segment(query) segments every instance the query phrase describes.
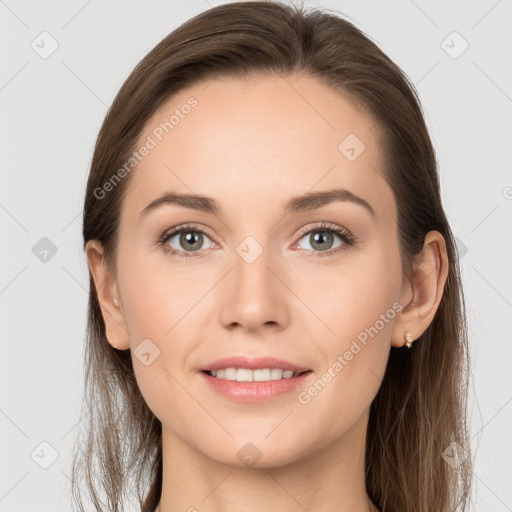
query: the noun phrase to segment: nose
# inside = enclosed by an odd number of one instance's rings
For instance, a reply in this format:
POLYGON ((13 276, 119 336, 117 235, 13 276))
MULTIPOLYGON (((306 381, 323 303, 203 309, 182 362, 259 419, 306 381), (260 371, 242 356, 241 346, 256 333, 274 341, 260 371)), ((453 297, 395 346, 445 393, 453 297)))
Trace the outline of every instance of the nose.
POLYGON ((220 320, 223 326, 229 330, 238 329, 244 332, 256 332, 263 329, 269 329, 276 331, 286 328, 290 320, 289 299, 291 292, 285 284, 286 280, 284 273, 276 259, 271 256, 269 251, 264 250, 253 261, 244 254, 235 252, 232 259, 233 268, 224 279, 221 287, 222 305, 220 311, 220 320))

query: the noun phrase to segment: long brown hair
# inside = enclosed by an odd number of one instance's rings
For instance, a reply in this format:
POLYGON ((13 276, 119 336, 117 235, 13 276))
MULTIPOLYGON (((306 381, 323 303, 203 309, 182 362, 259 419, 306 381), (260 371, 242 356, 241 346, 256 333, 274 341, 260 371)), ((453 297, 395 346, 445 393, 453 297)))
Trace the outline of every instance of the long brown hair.
MULTIPOLYGON (((432 323, 410 350, 392 348, 383 382, 371 406, 366 448, 366 487, 369 496, 382 512, 448 512, 456 509, 467 510, 471 484, 471 460, 467 427, 467 398, 469 366, 465 308, 456 245, 441 203, 436 157, 415 89, 405 74, 364 33, 333 11, 271 1, 227 3, 210 9, 189 20, 167 36, 136 67, 118 92, 98 135, 86 190, 83 221, 83 241, 98 240, 105 250, 105 261, 114 272, 121 203, 131 175, 124 176, 103 198, 98 191, 129 159, 147 120, 173 94, 193 84, 223 76, 246 78, 262 73, 286 76, 293 73, 304 73, 333 88, 365 108, 377 122, 376 133, 384 155, 385 178, 393 190, 398 210, 398 232, 404 280, 412 277, 414 259, 422 249, 425 236, 432 229, 444 235, 449 261, 449 270, 443 296, 432 323)), ((137 386, 129 350, 120 351, 110 346, 91 275, 85 355, 85 394, 82 404, 83 426, 77 441, 73 470, 73 499, 83 511, 81 479, 85 480, 88 495, 97 510, 123 511, 129 488, 136 491, 142 512, 153 512, 159 502, 162 483, 161 424, 148 407, 137 386)))

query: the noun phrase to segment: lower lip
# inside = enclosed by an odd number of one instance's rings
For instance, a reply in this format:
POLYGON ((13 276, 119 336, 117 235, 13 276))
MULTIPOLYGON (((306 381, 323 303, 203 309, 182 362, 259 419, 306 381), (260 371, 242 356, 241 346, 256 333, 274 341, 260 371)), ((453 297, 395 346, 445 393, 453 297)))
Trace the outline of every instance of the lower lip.
POLYGON ((300 375, 300 376, 270 381, 263 381, 241 382, 228 380, 214 377, 204 372, 199 373, 211 387, 215 391, 227 397, 232 400, 243 402, 263 402, 294 391, 303 386, 304 382, 313 372, 309 371, 300 375))

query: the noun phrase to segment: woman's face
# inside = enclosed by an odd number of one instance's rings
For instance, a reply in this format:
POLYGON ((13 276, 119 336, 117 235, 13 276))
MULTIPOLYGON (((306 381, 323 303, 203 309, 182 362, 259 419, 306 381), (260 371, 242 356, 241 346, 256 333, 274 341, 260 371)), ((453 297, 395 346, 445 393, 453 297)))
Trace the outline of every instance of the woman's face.
MULTIPOLYGON (((244 454, 259 458, 258 466, 275 466, 296 460, 366 429, 368 409, 380 385, 392 344, 400 345, 402 333, 395 324, 405 300, 398 247, 396 207, 392 191, 383 178, 383 160, 376 141, 375 121, 332 89, 306 76, 264 77, 244 82, 228 78, 200 84, 178 93, 151 118, 139 140, 140 160, 123 199, 118 248, 116 289, 128 336, 117 344, 131 349, 135 370, 142 395, 163 426, 163 435, 220 462, 242 466, 244 454), (251 359, 271 356, 309 371, 278 395, 267 395, 284 383, 237 383, 202 373, 220 359, 238 356, 251 359), (170 194, 204 196, 212 199, 184 202, 161 201, 147 209, 150 204, 170 194), (342 188, 361 199, 355 200, 339 191, 326 198, 313 196, 342 188), (186 225, 186 230, 158 243, 170 229, 186 225), (223 394, 210 384, 222 380, 231 395, 223 394)), ((238 378, 267 378, 266 372, 241 372, 238 378)))

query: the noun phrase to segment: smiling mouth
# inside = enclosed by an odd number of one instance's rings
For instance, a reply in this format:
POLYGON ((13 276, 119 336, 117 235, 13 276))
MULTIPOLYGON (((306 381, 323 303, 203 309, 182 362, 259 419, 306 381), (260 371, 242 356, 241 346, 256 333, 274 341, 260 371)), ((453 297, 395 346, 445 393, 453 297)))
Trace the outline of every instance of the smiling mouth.
POLYGON ((215 370, 203 370, 203 373, 221 380, 225 380, 243 382, 263 382, 285 380, 296 378, 307 373, 311 373, 312 370, 308 370, 300 372, 294 372, 290 370, 275 369, 265 368, 253 370, 244 368, 230 368, 215 370))

